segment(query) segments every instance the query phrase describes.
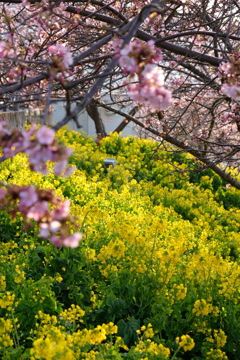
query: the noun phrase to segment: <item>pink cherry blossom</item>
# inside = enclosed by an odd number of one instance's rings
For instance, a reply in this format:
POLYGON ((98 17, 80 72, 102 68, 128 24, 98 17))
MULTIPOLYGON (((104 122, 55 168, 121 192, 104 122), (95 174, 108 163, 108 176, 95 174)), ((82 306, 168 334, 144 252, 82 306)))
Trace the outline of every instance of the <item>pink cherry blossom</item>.
POLYGON ((48 205, 47 201, 40 201, 36 203, 35 204, 35 205, 30 208, 26 215, 28 217, 26 218, 32 219, 36 221, 38 221, 43 218, 42 217, 48 213, 48 205))
POLYGON ((39 227, 40 227, 39 235, 43 238, 48 238, 49 234, 49 224, 47 223, 40 223, 39 227))
POLYGON ((134 72, 138 71, 139 68, 137 63, 135 59, 131 57, 124 55, 125 56, 121 56, 118 63, 124 70, 127 73, 133 74, 134 72))
POLYGON ((3 149, 3 153, 6 158, 10 158, 16 155, 17 152, 10 147, 6 147, 3 149))
POLYGON ((20 201, 19 203, 19 207, 20 209, 26 207, 30 207, 38 201, 38 195, 36 191, 35 187, 31 186, 28 187, 19 192, 20 201))
POLYGON ((52 218, 55 220, 60 221, 60 220, 68 217, 69 215, 70 200, 65 200, 59 207, 55 208, 52 212, 52 218))
POLYGON ((221 90, 224 94, 233 99, 237 99, 237 98, 240 94, 240 60, 239 53, 237 52, 233 52, 229 57, 229 62, 224 62, 219 65, 218 70, 218 77, 222 78, 224 80, 224 84, 222 85, 221 90))
POLYGON ((0 44, 0 58, 3 58, 8 56, 7 43, 5 41, 1 41, 0 44))
POLYGON ((77 167, 73 166, 74 167, 68 167, 65 171, 63 176, 66 177, 72 176, 71 175, 72 173, 77 170, 77 167))
POLYGON ((60 174, 61 176, 62 172, 66 170, 68 162, 67 164, 67 160, 61 160, 63 161, 59 161, 54 167, 54 173, 59 176, 60 174))
POLYGON ((56 247, 60 248, 62 245, 62 240, 55 235, 52 235, 50 238, 50 242, 54 244, 56 247))
POLYGON ((65 50, 63 53, 62 51, 63 63, 67 69, 73 64, 73 58, 70 52, 66 49, 65 50))
POLYGON ((6 42, 4 41, 0 41, 0 59, 6 58, 7 57, 11 57, 15 55, 13 50, 10 45, 6 42))
POLYGON ((4 188, 0 188, 0 200, 1 200, 5 197, 6 193, 6 190, 4 188))
POLYGON ((173 103, 171 92, 165 89, 164 84, 164 75, 163 71, 156 62, 162 60, 161 52, 155 50, 153 41, 151 40, 144 44, 138 40, 136 40, 126 46, 117 53, 119 58, 117 63, 123 68, 123 74, 130 74, 130 81, 128 85, 128 95, 135 101, 141 103, 149 107, 154 111, 162 110, 167 108, 173 103), (131 84, 131 80, 135 81, 131 84))
POLYGON ((77 248, 79 246, 79 242, 82 238, 82 234, 79 232, 77 232, 72 235, 71 235, 63 240, 63 245, 69 247, 73 248, 77 248))
POLYGON ((156 86, 163 86, 164 84, 164 75, 162 69, 157 66, 158 65, 152 64, 147 64, 141 74, 143 78, 146 82, 154 84, 156 86))
POLYGON ((168 90, 163 87, 160 88, 156 90, 156 96, 152 98, 149 98, 149 103, 155 111, 156 110, 160 110, 158 109, 164 110, 168 108, 172 103, 173 102, 172 95, 171 91, 168 90))
POLYGON ((48 237, 50 233, 55 233, 59 231, 61 226, 61 223, 58 221, 52 221, 49 223, 40 223, 40 231, 39 233, 41 237, 46 238, 48 237))
POLYGON ((45 145, 50 145, 52 143, 55 136, 55 131, 52 129, 51 129, 46 126, 42 126, 38 131, 36 135, 36 137, 38 140, 40 144, 45 145))
POLYGON ((219 77, 222 77, 224 75, 230 74, 231 70, 231 64, 228 62, 224 62, 220 64, 218 68, 219 73, 218 74, 219 77))
POLYGON ((149 66, 149 74, 146 68, 142 74, 145 75, 140 77, 141 84, 129 84, 128 88, 129 92, 129 96, 135 101, 142 103, 150 107, 154 111, 166 109, 171 105, 173 101, 171 92, 164 88, 163 74, 161 69, 154 65, 146 65, 149 66))
POLYGON ((126 45, 124 48, 123 47, 120 51, 120 56, 121 54, 119 61, 121 58, 121 57, 126 56, 128 56, 130 53, 132 49, 132 48, 131 44, 126 45))
POLYGON ((1 209, 8 211, 12 216, 13 212, 21 212, 28 226, 32 223, 28 220, 33 220, 39 225, 39 235, 45 239, 50 237, 50 242, 54 243, 57 247, 64 246, 69 246, 73 248, 77 247, 82 236, 81 233, 77 232, 69 236, 65 233, 70 230, 69 225, 70 223, 76 226, 75 219, 70 215, 69 211, 70 201, 68 200, 63 201, 55 196, 51 190, 38 189, 32 185, 26 187, 22 187, 15 185, 6 185, 6 189, 0 188, 1 209))
POLYGON ((236 99, 240 94, 240 86, 233 85, 223 84, 221 89, 223 93, 231 98, 236 99))
POLYGON ((37 127, 33 124, 30 129, 26 131, 15 130, 11 133, 4 128, 4 123, 0 123, 0 144, 3 148, 3 153, 6 158, 9 158, 21 152, 26 152, 29 156, 30 167, 33 171, 37 171, 47 175, 47 167, 46 162, 50 161, 58 163, 55 165, 56 175, 60 175, 64 171, 64 176, 69 176, 74 169, 72 168, 67 169, 67 157, 72 153, 72 149, 66 148, 62 145, 58 144, 55 138, 55 131, 45 126, 44 126, 37 131, 37 127))
POLYGON ((73 63, 73 58, 71 53, 65 46, 61 44, 56 44, 58 45, 53 45, 48 48, 48 50, 50 54, 59 56, 59 58, 62 62, 66 69, 70 69, 69 68, 73 63))
POLYGON ((30 137, 32 134, 27 131, 22 131, 21 134, 18 139, 17 142, 14 143, 14 146, 16 150, 16 153, 23 152, 24 152, 29 148, 31 144, 31 140, 30 137))
POLYGON ((52 45, 48 47, 48 49, 49 53, 53 55, 57 53, 57 47, 54 45, 52 45))
POLYGON ((49 227, 50 231, 55 233, 55 232, 59 231, 61 224, 59 221, 53 220, 55 221, 51 221, 49 225, 49 227))

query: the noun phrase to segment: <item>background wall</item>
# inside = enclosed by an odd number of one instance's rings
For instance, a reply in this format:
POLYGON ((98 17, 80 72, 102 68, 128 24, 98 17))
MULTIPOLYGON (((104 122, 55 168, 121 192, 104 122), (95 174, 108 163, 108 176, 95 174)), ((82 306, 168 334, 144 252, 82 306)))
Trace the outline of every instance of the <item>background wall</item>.
MULTIPOLYGON (((96 132, 94 122, 85 110, 80 115, 78 119, 82 127, 78 130, 76 123, 71 120, 68 124, 69 127, 74 130, 86 133, 88 135, 92 136, 96 136, 96 132)), ((123 119, 121 116, 112 113, 104 109, 99 109, 100 112, 105 125, 106 131, 108 133, 114 131, 123 119)), ((55 123, 59 121, 64 117, 65 113, 65 109, 63 104, 58 103, 53 105, 54 110, 53 113, 53 122, 55 123)), ((133 127, 133 124, 128 124, 125 128, 122 133, 124 136, 129 135, 137 135, 133 127)))

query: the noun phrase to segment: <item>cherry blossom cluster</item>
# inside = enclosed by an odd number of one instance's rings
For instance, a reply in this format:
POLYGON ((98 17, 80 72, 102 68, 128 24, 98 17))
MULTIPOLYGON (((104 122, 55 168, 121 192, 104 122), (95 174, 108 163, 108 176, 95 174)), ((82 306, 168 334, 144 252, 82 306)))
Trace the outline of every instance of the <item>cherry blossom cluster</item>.
POLYGON ((141 41, 137 39, 125 46, 123 49, 117 50, 117 56, 119 57, 118 64, 123 68, 123 72, 125 75, 130 74, 138 73, 140 74, 145 66, 145 65, 150 64, 154 64, 162 60, 162 54, 160 49, 156 49, 154 45, 154 41, 149 41, 146 43, 141 42, 141 41))
POLYGON ((13 57, 15 55, 13 50, 9 43, 4 41, 0 41, 0 59, 3 59, 7 57, 13 57))
POLYGON ((77 248, 82 237, 82 233, 78 232, 66 237, 67 232, 69 232, 69 223, 72 223, 76 226, 74 219, 69 212, 70 200, 61 201, 61 199, 55 197, 52 190, 48 190, 38 189, 32 185, 24 187, 22 187, 15 185, 8 185, 4 184, 7 188, 0 188, 0 193, 1 209, 7 210, 14 218, 19 211, 23 216, 27 226, 31 226, 31 220, 34 220, 38 225, 40 229, 39 234, 42 238, 50 238, 50 242, 54 244, 58 247, 65 246, 73 248, 77 248))
POLYGON ((156 111, 165 109, 172 104, 172 97, 171 92, 164 87, 164 74, 161 68, 156 64, 163 59, 160 50, 155 49, 153 40, 143 44, 140 40, 136 40, 117 51, 118 63, 123 70, 123 75, 130 75, 131 83, 127 85, 129 96, 135 101, 145 105, 156 111))
MULTIPOLYGON (((62 72, 69 70, 70 67, 73 63, 73 58, 71 53, 64 45, 60 44, 55 44, 57 45, 53 45, 49 46, 48 51, 51 56, 52 56, 52 60, 55 68, 57 71, 62 72)), ((13 57, 16 55, 13 49, 13 46, 8 42, 4 41, 0 41, 0 59, 9 58, 13 57)), ((25 72, 26 74, 26 70, 25 68, 25 72)), ((13 42, 13 38, 12 41, 10 42, 13 42)))
POLYGON ((221 89, 223 93, 231 98, 236 99, 240 94, 240 55, 239 53, 235 53, 230 56, 230 61, 228 62, 221 63, 218 69, 218 76, 226 82, 223 84, 221 89))
POLYGON ((71 53, 65 46, 61 44, 56 44, 58 45, 51 45, 48 49, 49 52, 52 56, 53 54, 53 61, 54 65, 58 68, 59 71, 64 71, 69 69, 69 68, 73 63, 73 58, 71 53))
POLYGON ((240 127, 240 108, 237 104, 233 104, 231 107, 231 112, 229 111, 225 111, 220 117, 220 121, 221 119, 222 124, 226 124, 231 123, 239 124, 240 127))
POLYGON ((5 158, 10 158, 16 155, 16 154, 25 152, 29 157, 29 162, 31 170, 40 172, 43 174, 47 174, 47 167, 46 162, 49 161, 55 162, 54 171, 56 175, 60 175, 69 176, 75 169, 75 167, 68 168, 67 157, 71 154, 72 150, 58 143, 55 138, 55 131, 47 126, 43 126, 38 130, 34 124, 27 130, 21 131, 16 129, 11 132, 4 127, 5 123, 0 121, 0 145, 3 150, 3 154, 5 158))

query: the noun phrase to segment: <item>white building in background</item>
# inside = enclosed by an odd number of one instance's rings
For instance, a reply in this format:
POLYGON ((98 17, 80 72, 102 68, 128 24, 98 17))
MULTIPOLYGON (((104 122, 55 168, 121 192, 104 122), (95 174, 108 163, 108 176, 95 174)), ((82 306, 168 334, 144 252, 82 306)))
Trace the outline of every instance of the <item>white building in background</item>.
MULTIPOLYGON (((94 122, 90 116, 88 115, 87 111, 83 111, 78 117, 79 123, 82 127, 78 130, 76 123, 72 120, 66 125, 75 131, 79 131, 87 135, 95 137, 96 135, 96 131, 94 122)), ((110 112, 102 108, 99 108, 99 111, 103 120, 105 127, 107 133, 113 132, 117 127, 123 120, 121 116, 110 112)), ((53 122, 56 123, 64 118, 65 114, 65 110, 64 105, 58 103, 53 105, 53 122)), ((134 125, 135 124, 131 123, 126 126, 122 132, 122 136, 131 136, 136 135, 136 131, 134 129, 134 125)))

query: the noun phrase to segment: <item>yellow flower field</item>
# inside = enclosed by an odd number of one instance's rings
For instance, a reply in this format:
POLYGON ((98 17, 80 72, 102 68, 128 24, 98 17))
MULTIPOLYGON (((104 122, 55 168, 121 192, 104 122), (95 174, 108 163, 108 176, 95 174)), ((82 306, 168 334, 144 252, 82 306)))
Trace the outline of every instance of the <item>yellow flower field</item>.
POLYGON ((191 158, 181 154, 174 154, 158 147, 157 143, 147 140, 123 137, 114 134, 102 140, 100 148, 92 140, 76 132, 63 129, 58 132, 59 140, 75 150, 69 161, 78 167, 70 178, 55 177, 51 169, 47 176, 29 171, 26 157, 21 154, 1 164, 0 180, 16 184, 34 184, 39 187, 53 189, 59 197, 71 200, 71 212, 75 217, 83 238, 78 249, 59 248, 39 238, 37 228, 25 229, 20 215, 13 220, 2 210, 0 218, 0 357, 5 360, 21 360, 136 359, 236 360, 240 358, 240 263, 240 196, 235 188, 227 189, 224 182, 208 170, 202 173, 185 172, 186 169, 194 170, 194 163, 191 158), (107 158, 116 158, 117 167, 105 169, 103 162, 107 158))

